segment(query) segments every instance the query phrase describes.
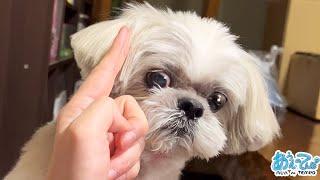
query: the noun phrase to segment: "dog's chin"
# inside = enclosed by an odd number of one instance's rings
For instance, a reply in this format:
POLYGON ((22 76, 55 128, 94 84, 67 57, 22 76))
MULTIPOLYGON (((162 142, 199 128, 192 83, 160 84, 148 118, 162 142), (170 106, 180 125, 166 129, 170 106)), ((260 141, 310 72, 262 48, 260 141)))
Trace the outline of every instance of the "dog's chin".
POLYGON ((187 159, 194 157, 198 157, 202 159, 209 159, 209 158, 217 156, 222 149, 222 148, 215 149, 215 147, 213 146, 221 146, 217 144, 206 148, 201 148, 204 144, 208 144, 208 142, 195 142, 191 140, 193 139, 188 138, 191 136, 180 137, 176 137, 170 136, 168 137, 164 137, 164 139, 156 139, 158 140, 152 139, 147 139, 146 143, 145 150, 151 153, 154 159, 168 159, 173 158, 177 156, 186 158, 187 159))
POLYGON ((173 122, 168 122, 155 131, 148 134, 146 140, 146 145, 145 149, 154 153, 162 157, 166 157, 171 154, 180 153, 188 155, 192 155, 193 150, 192 149, 193 139, 194 135, 193 134, 192 123, 189 123, 180 117, 171 121, 173 122))
MULTIPOLYGON (((207 159, 208 158, 216 155, 219 153, 210 153, 203 151, 197 151, 197 148, 193 148, 195 144, 204 144, 201 142, 195 142, 195 137, 197 136, 195 128, 195 122, 187 121, 181 117, 175 119, 173 119, 173 122, 169 122, 165 124, 160 128, 156 131, 148 134, 146 140, 146 145, 145 150, 150 152, 153 154, 153 158, 158 159, 162 159, 171 158, 178 155, 186 158, 195 157, 195 156, 207 159)), ((213 148, 208 148, 211 149, 213 148)))

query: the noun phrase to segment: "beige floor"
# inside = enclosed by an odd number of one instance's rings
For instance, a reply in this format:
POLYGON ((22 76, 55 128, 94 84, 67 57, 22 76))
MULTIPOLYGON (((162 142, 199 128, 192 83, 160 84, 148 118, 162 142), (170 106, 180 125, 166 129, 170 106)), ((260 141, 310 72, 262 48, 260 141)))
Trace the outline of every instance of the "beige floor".
MULTIPOLYGON (((276 150, 280 150, 286 152, 284 151, 290 150, 294 153, 298 151, 303 151, 311 153, 313 155, 320 155, 320 121, 313 121, 309 119, 303 117, 289 111, 285 116, 284 120, 281 124, 282 133, 282 137, 280 139, 276 140, 271 144, 264 148, 259 151, 265 158, 265 159, 270 160, 276 150)), ((317 177, 299 177, 293 179, 311 179, 320 179, 320 172, 318 169, 318 173, 317 177)))

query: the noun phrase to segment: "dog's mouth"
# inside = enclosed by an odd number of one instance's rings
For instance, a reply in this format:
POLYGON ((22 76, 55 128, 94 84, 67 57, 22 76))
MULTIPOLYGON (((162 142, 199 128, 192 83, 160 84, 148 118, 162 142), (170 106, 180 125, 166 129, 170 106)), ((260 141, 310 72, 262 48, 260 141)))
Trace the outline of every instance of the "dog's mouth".
POLYGON ((171 119, 164 124, 154 132, 147 135, 147 139, 146 148, 151 151, 155 154, 155 159, 160 159, 167 158, 167 154, 173 151, 180 149, 185 149, 186 151, 190 151, 193 142, 196 123, 195 121, 188 121, 188 119, 183 116, 178 116, 171 119))
POLYGON ((187 117, 181 116, 179 117, 177 117, 166 123, 166 124, 161 127, 160 131, 164 130, 165 131, 169 131, 172 136, 174 137, 183 138, 187 136, 192 139, 193 139, 194 134, 193 134, 195 126, 196 121, 191 121, 186 118, 187 117))

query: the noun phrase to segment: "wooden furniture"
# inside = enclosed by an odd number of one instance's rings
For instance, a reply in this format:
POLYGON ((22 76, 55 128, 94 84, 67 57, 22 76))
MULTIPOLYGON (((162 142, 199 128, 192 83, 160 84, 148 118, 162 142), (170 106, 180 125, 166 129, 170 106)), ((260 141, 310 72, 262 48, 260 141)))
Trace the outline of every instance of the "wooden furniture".
MULTIPOLYGON (((71 1, 59 0, 35 0, 31 3, 26 1, 16 0, 2 0, 0 3, 0 27, 1 31, 0 36, 0 106, 0 180, 7 173, 14 164, 19 156, 23 144, 27 141, 37 128, 52 120, 53 116, 52 111, 55 98, 61 91, 65 90, 68 97, 74 92, 74 83, 80 79, 79 71, 73 58, 69 56, 62 56, 62 51, 58 51, 58 57, 53 56, 51 51, 54 40, 52 34, 64 24, 71 26, 76 29, 82 26, 97 22, 103 20, 109 16, 113 5, 111 0, 75 0, 71 1), (53 26, 58 28, 52 31, 53 26)), ((54 44, 56 48, 62 45, 54 44)), ((64 36, 68 37, 67 32, 64 36)))
POLYGON ((109 18, 112 5, 112 1, 110 0, 93 0, 92 18, 93 22, 97 22, 105 20, 108 18, 109 18))
POLYGON ((33 134, 35 128, 42 124, 44 119, 48 119, 47 98, 47 82, 48 64, 52 10, 53 5, 51 0, 34 0, 31 4, 29 1, 13 0, 0 1, 0 13, 1 31, 0 35, 1 53, 1 66, 0 97, 1 98, 0 115, 0 179, 10 168, 16 160, 19 154, 19 150, 24 142, 33 134))
POLYGON ((212 17, 214 18, 218 16, 218 12, 220 3, 220 0, 205 0, 204 5, 203 15, 201 16, 206 17, 212 17))
POLYGON ((15 0, 5 0, 0 2, 0 27, 1 31, 0 36, 0 115, 0 180, 14 164, 20 154, 20 150, 23 145, 30 137, 34 133, 35 129, 52 119, 52 109, 54 97, 64 88, 70 96, 73 89, 73 82, 79 79, 79 73, 72 58, 57 61, 49 65, 49 55, 51 40, 51 32, 53 5, 53 0, 35 0, 31 3, 27 1, 15 0))

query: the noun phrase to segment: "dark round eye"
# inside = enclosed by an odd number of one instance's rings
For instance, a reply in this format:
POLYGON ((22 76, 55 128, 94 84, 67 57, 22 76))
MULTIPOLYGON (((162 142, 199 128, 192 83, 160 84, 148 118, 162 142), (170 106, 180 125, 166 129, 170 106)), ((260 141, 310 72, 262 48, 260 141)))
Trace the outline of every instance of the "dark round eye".
POLYGON ((153 72, 148 72, 146 75, 146 83, 149 89, 150 88, 156 87, 159 88, 164 88, 169 86, 170 84, 170 77, 165 73, 161 71, 151 71, 153 72))
POLYGON ((214 92, 213 94, 208 97, 208 102, 210 106, 212 112, 216 112, 222 108, 227 101, 227 96, 220 92, 214 92))

